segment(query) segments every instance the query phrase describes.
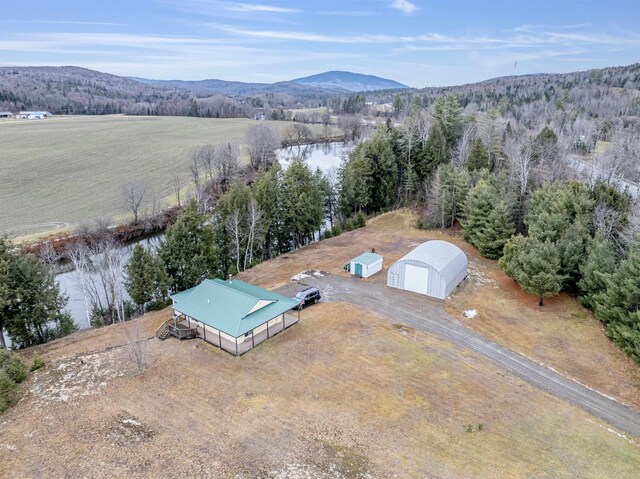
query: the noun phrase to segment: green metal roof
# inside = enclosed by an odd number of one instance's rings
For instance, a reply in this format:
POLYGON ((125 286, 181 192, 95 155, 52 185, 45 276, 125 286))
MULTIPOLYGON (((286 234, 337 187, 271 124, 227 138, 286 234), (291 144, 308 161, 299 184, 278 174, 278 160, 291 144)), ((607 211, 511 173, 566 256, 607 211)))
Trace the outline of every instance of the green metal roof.
POLYGON ((366 252, 352 259, 353 262, 356 262, 365 265, 370 265, 384 258, 380 255, 375 253, 366 252))
POLYGON ((170 296, 174 302, 173 310, 186 315, 193 319, 208 325, 234 337, 238 337, 250 331, 256 327, 299 305, 297 301, 238 280, 232 280, 226 281, 218 279, 202 281, 198 286, 170 296))

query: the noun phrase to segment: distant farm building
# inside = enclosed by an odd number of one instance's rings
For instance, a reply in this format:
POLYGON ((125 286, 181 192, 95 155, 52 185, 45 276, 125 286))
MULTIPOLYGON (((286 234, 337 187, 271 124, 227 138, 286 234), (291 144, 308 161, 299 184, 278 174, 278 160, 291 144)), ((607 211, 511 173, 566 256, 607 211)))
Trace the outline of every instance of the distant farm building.
POLYGON ((350 261, 350 266, 349 270, 351 274, 359 277, 366 278, 382 270, 383 262, 383 258, 381 255, 371 252, 366 252, 354 258, 350 261))
POLYGON ((17 116, 17 118, 28 119, 42 119, 47 118, 53 116, 50 112, 46 111, 21 111, 17 116))
POLYGON ((171 296, 174 314, 172 319, 164 323, 155 334, 161 339, 171 335, 181 338, 189 338, 198 337, 237 356, 241 355, 250 350, 260 343, 298 322, 300 313, 294 316, 287 313, 299 305, 297 301, 238 280, 228 280, 213 279, 202 281, 198 286, 171 296))
POLYGON ((12 112, 6 112, 0 111, 0 118, 12 118, 14 116, 12 112))
POLYGON ((403 257, 389 268, 387 279, 387 286, 406 290, 442 299, 446 298, 464 279, 467 275, 468 259, 464 252, 453 244, 439 240, 434 240, 423 243, 403 257))

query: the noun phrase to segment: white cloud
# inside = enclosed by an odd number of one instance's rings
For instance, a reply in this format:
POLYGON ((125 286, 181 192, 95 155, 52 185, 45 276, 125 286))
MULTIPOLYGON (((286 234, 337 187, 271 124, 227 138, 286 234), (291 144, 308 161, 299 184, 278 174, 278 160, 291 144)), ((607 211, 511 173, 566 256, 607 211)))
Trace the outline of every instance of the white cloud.
POLYGON ((301 13, 302 10, 295 8, 291 8, 279 7, 270 5, 256 4, 240 3, 235 4, 230 4, 226 9, 230 11, 241 12, 258 12, 281 13, 301 13))
POLYGON ((394 0, 390 5, 390 7, 395 9, 407 15, 414 13, 417 9, 416 5, 406 0, 394 0))

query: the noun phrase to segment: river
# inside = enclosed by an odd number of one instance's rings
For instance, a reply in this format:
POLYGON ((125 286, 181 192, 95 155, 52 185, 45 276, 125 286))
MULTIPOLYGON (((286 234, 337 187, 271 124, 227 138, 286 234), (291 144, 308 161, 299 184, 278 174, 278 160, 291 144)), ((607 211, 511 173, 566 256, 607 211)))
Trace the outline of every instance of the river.
MULTIPOLYGON (((335 172, 340 165, 343 155, 348 154, 353 148, 353 144, 346 144, 342 142, 306 145, 283 148, 276 151, 279 163, 286 169, 296 157, 302 158, 314 172, 318 168, 328 174, 335 172)), ((74 270, 58 274, 56 278, 63 293, 69 297, 67 308, 77 326, 81 329, 87 328, 84 296, 79 285, 77 272, 74 270)), ((155 249, 163 235, 159 235, 152 238, 143 240, 145 245, 155 249)), ((124 247, 127 261, 134 246, 129 245, 124 247)))

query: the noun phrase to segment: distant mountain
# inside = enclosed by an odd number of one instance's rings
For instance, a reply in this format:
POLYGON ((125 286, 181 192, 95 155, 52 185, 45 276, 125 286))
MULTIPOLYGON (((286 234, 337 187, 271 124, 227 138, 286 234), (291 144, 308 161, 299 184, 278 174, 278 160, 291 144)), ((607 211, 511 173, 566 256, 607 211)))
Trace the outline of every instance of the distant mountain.
POLYGON ((306 77, 291 80, 291 82, 303 85, 328 89, 334 89, 352 92, 369 91, 397 89, 406 89, 410 87, 392 80, 382 78, 375 76, 343 71, 329 71, 306 77))
POLYGON ((313 96, 319 96, 324 97, 330 94, 342 94, 347 93, 347 90, 336 88, 325 88, 312 86, 291 82, 279 82, 271 84, 261 83, 248 83, 236 81, 229 81, 214 79, 208 79, 195 81, 173 80, 157 80, 135 77, 127 77, 130 79, 138 82, 157 87, 213 93, 234 96, 243 96, 267 94, 283 94, 308 97, 313 96))

